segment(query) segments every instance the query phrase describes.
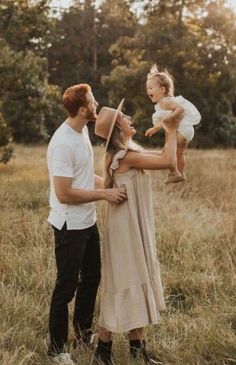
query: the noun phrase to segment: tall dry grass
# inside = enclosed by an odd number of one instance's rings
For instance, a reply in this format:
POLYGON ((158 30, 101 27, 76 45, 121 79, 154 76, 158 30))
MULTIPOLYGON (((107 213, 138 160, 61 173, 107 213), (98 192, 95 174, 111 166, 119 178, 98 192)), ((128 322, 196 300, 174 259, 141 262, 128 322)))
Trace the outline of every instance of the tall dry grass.
MULTIPOLYGON (((192 150, 188 152, 189 158, 187 170, 188 182, 166 187, 163 182, 168 172, 153 172, 153 198, 154 202, 158 253, 161 265, 167 308, 159 325, 147 328, 147 336, 150 349, 156 351, 166 364, 177 365, 223 365, 236 364, 236 187, 236 150, 218 150, 204 151, 192 150)), ((0 287, 0 365, 45 365, 50 364, 45 354, 43 339, 47 333, 47 322, 50 298, 55 278, 54 253, 52 232, 46 220, 48 212, 48 181, 45 160, 46 147, 32 147, 16 146, 15 159, 7 166, 0 166, 0 242, 1 246, 0 265, 1 282, 0 287)), ((127 340, 124 336, 114 336, 114 357, 117 365, 130 364, 127 340)), ((79 365, 89 364, 92 353, 83 349, 72 352, 73 357, 79 365)), ((95 156, 97 173, 101 174, 103 149, 96 146, 95 156)), ((101 229, 104 212, 104 203, 98 203, 98 222, 101 229)), ((97 321, 98 305, 95 312, 97 321)))

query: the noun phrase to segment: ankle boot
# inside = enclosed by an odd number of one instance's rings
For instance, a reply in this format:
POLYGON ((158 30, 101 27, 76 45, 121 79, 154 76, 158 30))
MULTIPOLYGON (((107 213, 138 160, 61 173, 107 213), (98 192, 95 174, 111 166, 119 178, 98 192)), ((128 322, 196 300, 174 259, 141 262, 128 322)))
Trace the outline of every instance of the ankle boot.
POLYGON ((132 358, 135 359, 141 359, 143 360, 145 364, 156 365, 163 365, 163 362, 157 357, 147 353, 146 348, 146 343, 144 339, 143 341, 137 340, 130 340, 130 353, 132 358))
POLYGON ((112 342, 113 341, 107 342, 103 342, 103 341, 99 339, 97 347, 95 352, 93 361, 92 365, 100 364, 109 365, 113 365, 111 358, 112 342))

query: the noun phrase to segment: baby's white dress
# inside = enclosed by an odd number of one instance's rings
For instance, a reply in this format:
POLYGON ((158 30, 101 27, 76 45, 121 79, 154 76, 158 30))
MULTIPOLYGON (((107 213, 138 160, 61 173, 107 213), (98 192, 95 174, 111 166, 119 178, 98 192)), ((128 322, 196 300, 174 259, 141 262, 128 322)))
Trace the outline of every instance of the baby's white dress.
MULTIPOLYGON (((193 125, 198 125, 201 119, 201 116, 199 112, 195 106, 189 101, 182 96, 178 96, 174 97, 175 96, 172 97, 168 97, 168 99, 177 103, 181 106, 182 106, 184 110, 184 114, 180 122, 178 129, 177 129, 180 134, 186 139, 188 143, 193 139, 194 134, 194 130, 193 125)), ((155 108, 155 112, 152 116, 153 125, 155 126, 156 124, 169 116, 172 112, 171 110, 166 110, 161 108, 160 103, 158 103, 153 107, 155 108)))

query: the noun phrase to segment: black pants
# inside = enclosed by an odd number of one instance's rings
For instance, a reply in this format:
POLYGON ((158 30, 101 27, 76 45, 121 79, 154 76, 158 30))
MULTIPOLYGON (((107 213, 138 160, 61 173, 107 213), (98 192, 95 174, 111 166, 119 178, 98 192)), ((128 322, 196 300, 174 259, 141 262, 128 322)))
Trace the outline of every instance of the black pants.
POLYGON ((80 331, 91 328, 92 323, 97 291, 99 285, 101 264, 99 235, 97 225, 81 230, 67 230, 66 223, 60 231, 54 227, 55 243, 55 251, 57 271, 57 278, 51 302, 49 321, 49 327, 51 344, 48 352, 63 352, 68 336, 68 303, 75 297, 75 303, 73 319, 73 324, 76 335, 79 335, 80 331))

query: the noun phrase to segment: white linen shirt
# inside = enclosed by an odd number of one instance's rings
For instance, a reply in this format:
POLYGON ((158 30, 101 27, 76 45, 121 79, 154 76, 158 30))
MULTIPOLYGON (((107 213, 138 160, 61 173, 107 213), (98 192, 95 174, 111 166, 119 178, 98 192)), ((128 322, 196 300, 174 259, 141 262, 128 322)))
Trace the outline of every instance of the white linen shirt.
POLYGON ((69 230, 77 230, 88 228, 95 224, 96 220, 96 210, 94 202, 88 203, 75 204, 73 205, 60 203, 56 195, 54 185, 54 176, 65 177, 72 178, 72 188, 79 189, 94 190, 94 169, 93 152, 86 125, 83 129, 81 133, 77 132, 68 125, 65 121, 55 132, 48 146, 47 153, 47 160, 50 182, 50 204, 51 210, 48 218, 48 222, 60 230, 66 221, 68 231, 69 230))

